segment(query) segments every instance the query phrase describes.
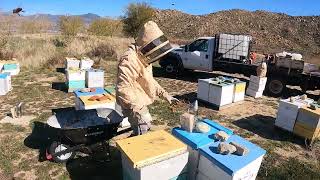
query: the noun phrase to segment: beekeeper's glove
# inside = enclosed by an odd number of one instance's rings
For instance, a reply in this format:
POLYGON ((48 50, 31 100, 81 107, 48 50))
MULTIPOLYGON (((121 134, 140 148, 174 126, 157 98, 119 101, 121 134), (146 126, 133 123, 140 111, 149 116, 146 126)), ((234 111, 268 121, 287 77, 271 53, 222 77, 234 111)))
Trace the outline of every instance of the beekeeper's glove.
POLYGON ((180 101, 176 98, 170 95, 167 95, 166 98, 170 105, 173 104, 175 104, 179 102, 180 101))

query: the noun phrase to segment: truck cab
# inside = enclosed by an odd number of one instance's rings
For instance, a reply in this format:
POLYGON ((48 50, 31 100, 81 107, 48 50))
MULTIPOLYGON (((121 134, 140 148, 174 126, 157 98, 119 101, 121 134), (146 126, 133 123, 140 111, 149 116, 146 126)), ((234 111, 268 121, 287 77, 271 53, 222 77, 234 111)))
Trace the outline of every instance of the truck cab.
POLYGON ((207 71, 211 71, 212 69, 212 62, 214 55, 215 44, 214 37, 200 37, 194 41, 190 44, 183 47, 183 49, 174 50, 173 53, 174 53, 178 54, 182 62, 184 68, 187 69, 198 70, 207 71))

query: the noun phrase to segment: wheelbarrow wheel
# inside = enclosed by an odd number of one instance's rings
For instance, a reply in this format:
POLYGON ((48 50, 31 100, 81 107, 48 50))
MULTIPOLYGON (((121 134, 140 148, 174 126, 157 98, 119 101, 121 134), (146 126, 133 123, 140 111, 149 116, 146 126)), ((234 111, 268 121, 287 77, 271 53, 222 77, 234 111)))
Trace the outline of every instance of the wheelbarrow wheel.
POLYGON ((59 142, 54 142, 50 145, 49 152, 52 156, 52 158, 55 162, 60 163, 64 163, 68 161, 69 159, 73 159, 75 155, 75 152, 70 152, 57 156, 55 154, 62 151, 67 149, 70 148, 68 145, 63 144, 59 142))

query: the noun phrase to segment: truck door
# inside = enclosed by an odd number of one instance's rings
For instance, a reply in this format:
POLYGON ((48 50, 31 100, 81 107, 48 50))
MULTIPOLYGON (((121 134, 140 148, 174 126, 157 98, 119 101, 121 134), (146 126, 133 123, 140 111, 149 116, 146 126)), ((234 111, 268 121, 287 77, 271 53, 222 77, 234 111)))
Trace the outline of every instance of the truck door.
POLYGON ((183 62, 184 67, 188 69, 200 70, 209 71, 210 69, 210 56, 208 52, 209 50, 209 43, 208 39, 199 39, 187 46, 186 51, 187 52, 182 53, 181 57, 183 62))

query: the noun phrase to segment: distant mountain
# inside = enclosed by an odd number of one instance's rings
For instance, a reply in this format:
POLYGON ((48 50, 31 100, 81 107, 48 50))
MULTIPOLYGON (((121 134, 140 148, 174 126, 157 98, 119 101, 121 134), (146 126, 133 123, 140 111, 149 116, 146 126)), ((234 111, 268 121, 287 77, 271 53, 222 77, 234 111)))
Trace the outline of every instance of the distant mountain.
MULTIPOLYGON (((45 18, 52 22, 53 24, 57 24, 59 20, 60 17, 64 15, 59 15, 43 14, 34 14, 36 15, 24 16, 25 17, 29 19, 44 18, 45 18)), ((102 18, 101 16, 91 13, 86 13, 88 14, 76 15, 71 15, 74 16, 81 17, 85 23, 87 25, 91 23, 92 21, 102 18)))

